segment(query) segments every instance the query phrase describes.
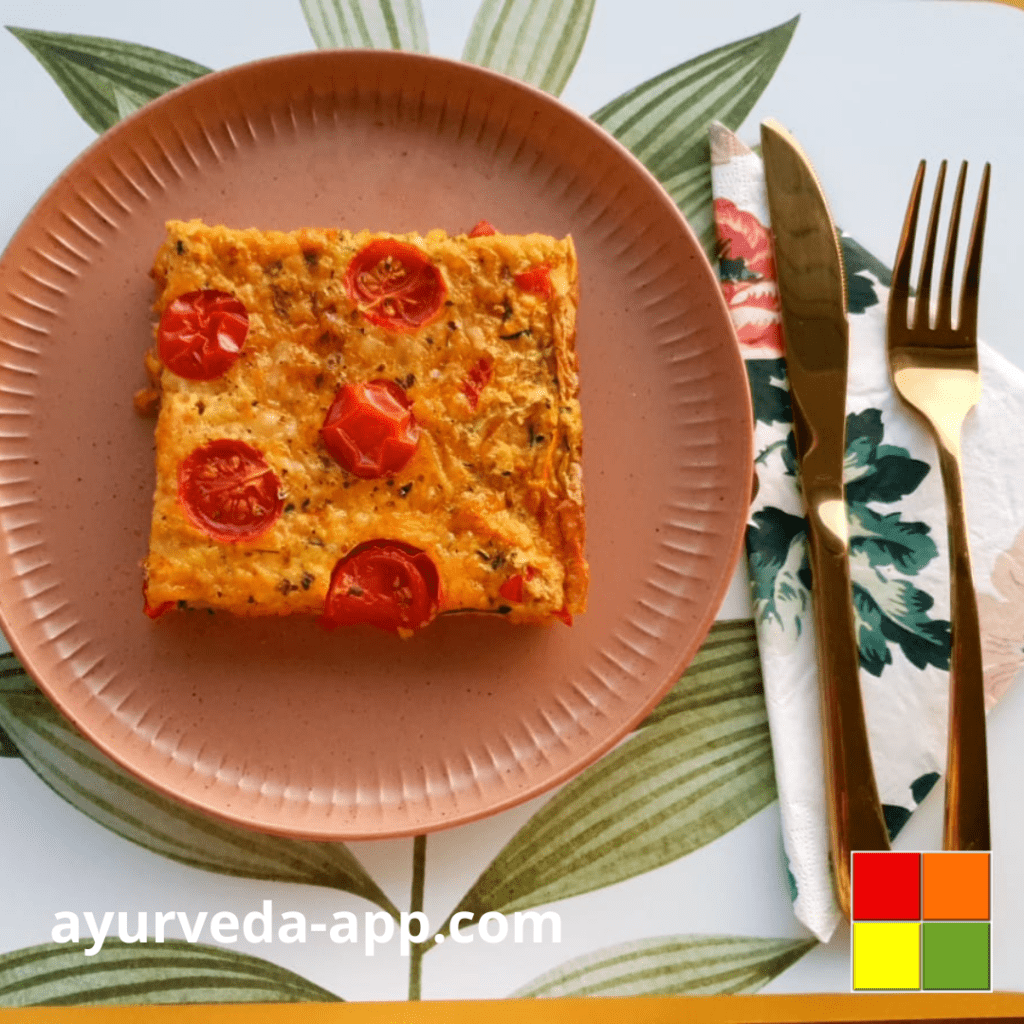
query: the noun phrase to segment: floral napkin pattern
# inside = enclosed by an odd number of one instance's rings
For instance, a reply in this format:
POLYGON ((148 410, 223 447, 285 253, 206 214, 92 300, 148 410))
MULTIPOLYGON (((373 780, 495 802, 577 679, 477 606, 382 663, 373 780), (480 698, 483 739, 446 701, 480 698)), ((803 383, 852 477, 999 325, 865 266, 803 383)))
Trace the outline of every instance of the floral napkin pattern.
MULTIPOLYGON (((950 632, 945 507, 934 444, 889 387, 885 348, 888 271, 849 237, 840 235, 848 283, 850 341, 845 478, 851 545, 850 564, 865 710, 879 791, 890 835, 894 837, 944 772, 950 632)), ((753 397, 758 488, 748 523, 746 545, 791 886, 797 917, 825 942, 840 922, 830 877, 815 643, 803 508, 799 485, 763 168, 760 158, 721 124, 710 127, 713 190, 722 283, 746 364, 753 397)), ((1008 413, 1020 423, 1023 374, 986 347, 981 352, 984 397, 965 431, 968 515, 979 590, 996 589, 1006 600, 981 592, 989 705, 1006 689, 1021 664, 1020 631, 1024 618, 1019 599, 1024 583, 1024 539, 997 558, 991 585, 981 575, 1001 546, 1013 540, 1021 502, 1017 484, 1007 483, 1007 468, 1020 460, 1006 446, 1008 413), (1009 500, 995 492, 999 487, 1014 492, 1009 500)))

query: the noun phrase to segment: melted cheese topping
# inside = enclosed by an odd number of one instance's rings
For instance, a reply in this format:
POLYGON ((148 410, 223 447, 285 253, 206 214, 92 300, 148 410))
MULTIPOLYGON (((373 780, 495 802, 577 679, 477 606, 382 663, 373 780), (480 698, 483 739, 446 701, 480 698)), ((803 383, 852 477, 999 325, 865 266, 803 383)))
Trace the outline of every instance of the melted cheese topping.
POLYGON ((439 569, 443 610, 501 611, 514 621, 542 621, 561 611, 584 611, 589 570, 583 556, 582 441, 575 342, 577 267, 572 240, 537 236, 449 237, 442 232, 399 236, 306 229, 290 233, 212 227, 193 221, 172 223, 154 264, 158 316, 175 297, 197 289, 218 289, 236 296, 248 310, 251 328, 240 358, 222 378, 207 382, 186 381, 164 368, 159 375, 160 409, 156 431, 157 477, 147 573, 148 603, 227 610, 240 615, 321 613, 335 563, 359 543, 384 537, 424 548, 439 569), (268 532, 250 542, 222 543, 190 524, 178 501, 178 466, 191 451, 217 438, 239 439, 260 450, 280 481, 285 510, 268 532), (318 434, 328 409, 343 383, 390 378, 402 384, 423 433, 409 464, 389 479, 364 480, 349 474, 329 455, 318 434), (439 316, 413 333, 398 333, 370 324, 347 296, 343 278, 350 259, 371 240, 393 236, 420 248, 440 270, 449 293, 439 316), (541 296, 516 287, 514 277, 542 264, 550 268, 551 295, 541 296), (493 363, 493 373, 474 408, 462 387, 481 358, 493 363), (523 601, 512 607, 498 592, 502 584, 530 565, 536 572, 523 585, 523 601))

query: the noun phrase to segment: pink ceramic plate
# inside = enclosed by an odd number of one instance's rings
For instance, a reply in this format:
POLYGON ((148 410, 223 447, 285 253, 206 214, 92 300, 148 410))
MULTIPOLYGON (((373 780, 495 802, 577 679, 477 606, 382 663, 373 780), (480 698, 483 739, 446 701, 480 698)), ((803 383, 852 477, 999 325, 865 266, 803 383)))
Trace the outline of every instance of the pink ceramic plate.
POLYGON ((652 176, 604 132, 542 93, 478 68, 420 56, 355 51, 299 54, 210 75, 159 100, 105 134, 39 202, 0 261, 0 604, 3 630, 42 688, 81 730, 111 756, 158 789, 220 817, 269 832, 324 840, 408 835, 462 823, 519 803, 572 776, 614 744, 658 702, 697 650, 716 614, 738 557, 751 481, 753 427, 745 377, 716 279, 690 229, 652 176), (154 480, 152 422, 134 414, 131 394, 144 383, 141 358, 151 339, 151 263, 166 219, 195 217, 236 226, 289 229, 307 225, 458 233, 484 217, 505 231, 573 234, 579 254, 582 296, 578 332, 584 415, 590 606, 572 628, 512 627, 498 618, 459 616, 441 620, 408 642, 362 629, 326 633, 309 619, 235 621, 227 615, 170 615, 154 624, 142 614, 141 574, 154 480))

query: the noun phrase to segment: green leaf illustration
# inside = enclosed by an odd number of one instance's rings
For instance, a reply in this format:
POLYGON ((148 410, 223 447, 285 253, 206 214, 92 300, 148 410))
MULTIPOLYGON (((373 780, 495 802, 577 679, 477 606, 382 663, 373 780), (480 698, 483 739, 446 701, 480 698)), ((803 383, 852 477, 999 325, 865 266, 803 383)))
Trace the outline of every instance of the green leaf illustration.
POLYGON ((13 652, 9 651, 0 654, 0 693, 15 692, 36 692, 36 685, 13 652))
POLYGON ((0 757, 13 758, 20 757, 20 753, 13 742, 1 728, 0 731, 0 757))
POLYGON ((323 49, 338 48, 358 48, 387 49, 428 52, 427 30, 420 0, 301 0, 303 12, 316 46, 323 49))
POLYGON ((744 361, 750 385, 755 419, 759 422, 770 424, 775 422, 792 423, 792 410, 789 389, 778 386, 786 381, 785 359, 777 359, 751 359, 744 361))
POLYGON ((398 911, 343 843, 303 842, 248 831, 213 820, 149 789, 83 739, 36 689, 0 689, 0 724, 32 769, 63 798, 104 827, 147 849, 197 868, 230 875, 332 887, 365 898, 398 918, 398 911))
POLYGON ((455 909, 479 916, 488 911, 510 912, 588 892, 652 870, 709 843, 769 804, 776 797, 767 722, 756 645, 750 623, 717 623, 709 641, 652 719, 627 741, 567 785, 531 818, 490 864, 455 909))
POLYGON ((620 997, 686 994, 693 995, 712 995, 756 992, 817 945, 816 940, 767 939, 712 936, 671 936, 640 940, 609 947, 572 960, 512 993, 511 998, 534 997, 556 998, 587 996, 620 997))
POLYGON ((339 1002, 339 997, 297 975, 259 958, 216 947, 175 940, 156 944, 130 944, 109 938, 96 955, 84 955, 93 942, 51 943, 18 950, 0 956, 0 1007, 225 1003, 339 1002))
POLYGON ((98 133, 105 131, 124 116, 156 97, 209 72, 209 68, 161 50, 109 38, 48 32, 7 26, 48 72, 86 123, 98 133))
POLYGON ((798 16, 780 26, 709 52, 658 75, 605 105, 592 117, 631 150, 662 183, 690 222, 710 256, 714 254, 715 243, 707 125, 715 119, 732 129, 738 128, 770 81, 788 47, 798 21, 798 16))
POLYGON ((595 0, 482 0, 469 34, 462 56, 463 60, 501 72, 536 86, 557 96, 561 94, 579 58, 591 21, 595 0))
POLYGON ((684 676, 640 725, 641 730, 674 715, 688 713, 712 706, 729 697, 740 683, 759 690, 761 682, 756 633, 753 621, 748 619, 716 621, 684 676))
MULTIPOLYGON (((0 694, 7 692, 35 691, 35 685, 27 674, 14 654, 10 652, 5 652, 0 655, 0 694)), ((13 739, 0 727, 0 757, 6 757, 10 758, 21 757, 20 753, 13 739)))

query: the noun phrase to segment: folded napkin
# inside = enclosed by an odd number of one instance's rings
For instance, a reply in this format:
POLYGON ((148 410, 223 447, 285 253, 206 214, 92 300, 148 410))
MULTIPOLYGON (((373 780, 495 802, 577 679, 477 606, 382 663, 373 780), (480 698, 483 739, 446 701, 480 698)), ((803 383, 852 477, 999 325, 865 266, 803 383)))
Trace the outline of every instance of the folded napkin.
MULTIPOLYGON (((860 651, 862 691, 877 782, 890 834, 894 836, 943 774, 946 757, 949 645, 949 572, 944 497, 934 442, 890 388, 885 351, 885 324, 890 278, 886 267, 845 234, 841 238, 849 291, 850 352, 845 473, 851 544, 851 573, 860 651)), ((795 452, 763 168, 760 158, 722 125, 711 125, 712 179, 722 282, 748 371, 755 413, 755 455, 759 487, 750 512, 746 544, 791 889, 797 918, 825 942, 841 921, 831 886, 815 643, 802 504, 795 474, 795 452)), ((1024 374, 984 344, 979 351, 984 396, 964 429, 966 505, 982 625, 987 700, 990 708, 1024 664, 1024 464, 1019 440, 1024 430, 1024 374)))

